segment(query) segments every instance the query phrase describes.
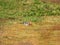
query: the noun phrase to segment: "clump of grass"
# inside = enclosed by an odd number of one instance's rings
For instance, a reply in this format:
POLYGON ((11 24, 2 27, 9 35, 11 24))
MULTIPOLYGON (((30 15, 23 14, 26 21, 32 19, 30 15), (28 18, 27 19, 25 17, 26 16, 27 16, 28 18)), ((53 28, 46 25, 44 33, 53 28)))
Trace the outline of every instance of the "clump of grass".
POLYGON ((36 21, 39 19, 40 19, 41 16, 51 16, 60 15, 60 6, 56 4, 46 3, 39 0, 31 0, 31 3, 28 2, 28 0, 9 0, 8 2, 5 0, 6 1, 1 0, 0 3, 1 1, 0 6, 2 9, 1 11, 0 9, 0 18, 14 18, 19 19, 21 18, 19 17, 23 17, 20 19, 22 19, 29 21, 29 20, 36 21))

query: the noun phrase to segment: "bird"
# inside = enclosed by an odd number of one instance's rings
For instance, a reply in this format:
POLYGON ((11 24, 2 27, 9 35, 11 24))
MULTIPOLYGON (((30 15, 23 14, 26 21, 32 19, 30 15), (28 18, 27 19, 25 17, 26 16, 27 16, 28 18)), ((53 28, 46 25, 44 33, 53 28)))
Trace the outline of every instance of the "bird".
POLYGON ((30 22, 24 22, 22 23, 26 26, 32 25, 32 23, 30 22))

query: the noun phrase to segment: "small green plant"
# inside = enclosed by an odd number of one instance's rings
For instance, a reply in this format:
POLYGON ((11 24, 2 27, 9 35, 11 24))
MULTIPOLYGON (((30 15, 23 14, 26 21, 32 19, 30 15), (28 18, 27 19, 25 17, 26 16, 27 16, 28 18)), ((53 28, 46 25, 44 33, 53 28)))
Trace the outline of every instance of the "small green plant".
MULTIPOLYGON (((29 21, 30 20, 36 22, 38 19, 37 18, 41 19, 38 17, 45 16, 51 16, 60 15, 60 5, 48 3, 43 2, 39 0, 31 0, 31 3, 26 0, 19 0, 21 1, 17 0, 9 0, 7 3, 7 0, 3 1, 5 0, 1 0, 0 3, 0 18, 10 18, 23 19, 29 21), (20 18, 21 17, 23 18, 20 18)), ((23 20, 22 19, 22 21, 23 21, 23 20)))

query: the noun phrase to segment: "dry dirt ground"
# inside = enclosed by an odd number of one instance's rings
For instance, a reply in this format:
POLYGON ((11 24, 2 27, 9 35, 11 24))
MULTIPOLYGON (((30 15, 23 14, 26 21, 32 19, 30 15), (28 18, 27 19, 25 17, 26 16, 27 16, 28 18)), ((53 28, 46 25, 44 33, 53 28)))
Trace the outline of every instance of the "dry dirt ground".
POLYGON ((12 21, 14 22, 8 24, 7 25, 8 21, 3 25, 0 25, 0 45, 60 45, 60 16, 45 16, 43 20, 40 22, 36 23, 32 22, 32 25, 25 26, 24 24, 20 24, 20 23, 16 21, 12 21))

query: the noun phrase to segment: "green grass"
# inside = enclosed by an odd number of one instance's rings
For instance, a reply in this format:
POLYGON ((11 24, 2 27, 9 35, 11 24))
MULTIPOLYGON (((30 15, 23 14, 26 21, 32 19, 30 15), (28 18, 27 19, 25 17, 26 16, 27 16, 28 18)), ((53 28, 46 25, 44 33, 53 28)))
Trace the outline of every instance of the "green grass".
POLYGON ((0 0, 0 18, 4 18, 13 19, 17 19, 27 21, 34 21, 35 22, 40 19, 41 16, 45 16, 45 15, 50 16, 54 15, 52 16, 59 15, 60 15, 60 5, 55 4, 51 3, 53 4, 49 3, 46 3, 39 0, 32 0, 28 2, 28 0, 0 0))

